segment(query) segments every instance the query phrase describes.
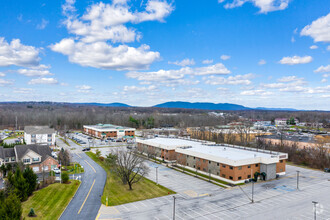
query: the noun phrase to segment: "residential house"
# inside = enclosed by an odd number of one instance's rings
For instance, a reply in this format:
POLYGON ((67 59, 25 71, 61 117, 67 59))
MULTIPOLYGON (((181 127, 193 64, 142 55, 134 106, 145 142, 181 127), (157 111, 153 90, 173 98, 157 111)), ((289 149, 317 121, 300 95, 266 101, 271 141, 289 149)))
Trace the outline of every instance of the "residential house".
POLYGON ((27 145, 32 144, 46 144, 49 146, 55 146, 55 130, 54 128, 50 128, 47 126, 25 126, 24 131, 24 139, 27 145))

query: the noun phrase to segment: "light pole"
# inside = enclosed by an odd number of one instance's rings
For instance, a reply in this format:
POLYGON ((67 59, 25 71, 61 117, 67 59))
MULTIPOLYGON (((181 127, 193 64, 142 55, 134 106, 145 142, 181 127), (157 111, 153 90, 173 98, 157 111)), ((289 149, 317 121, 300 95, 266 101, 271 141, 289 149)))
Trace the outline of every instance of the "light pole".
POLYGON ((299 172, 301 171, 296 171, 297 173, 297 190, 299 190, 299 172))
POLYGON ((252 203, 254 203, 254 181, 252 179, 252 203))
POLYGON ((156 168, 156 185, 158 185, 158 166, 154 168, 156 168))
POLYGON ((316 205, 319 203, 315 201, 312 201, 312 202, 314 205, 314 220, 316 220, 316 205))
POLYGON ((177 197, 173 196, 174 201, 173 206, 173 220, 175 220, 175 202, 176 198, 177 197))

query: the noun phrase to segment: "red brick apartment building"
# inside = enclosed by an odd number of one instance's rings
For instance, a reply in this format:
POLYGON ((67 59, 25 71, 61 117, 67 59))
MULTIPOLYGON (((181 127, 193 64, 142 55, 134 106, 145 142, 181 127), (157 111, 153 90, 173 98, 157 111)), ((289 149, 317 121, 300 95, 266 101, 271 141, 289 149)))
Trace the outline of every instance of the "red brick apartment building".
POLYGON ((89 134, 87 135, 93 136, 99 138, 105 138, 110 137, 117 138, 130 137, 134 137, 135 135, 135 128, 124 127, 110 124, 99 124, 95 125, 85 125, 83 126, 84 130, 84 133, 89 134))

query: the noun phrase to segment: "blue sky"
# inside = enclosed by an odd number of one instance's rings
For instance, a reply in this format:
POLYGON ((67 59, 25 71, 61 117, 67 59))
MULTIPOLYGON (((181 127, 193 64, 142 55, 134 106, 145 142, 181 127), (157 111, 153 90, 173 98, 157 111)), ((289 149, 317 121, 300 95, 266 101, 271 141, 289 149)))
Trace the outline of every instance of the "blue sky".
POLYGON ((250 107, 276 107, 304 109, 330 110, 330 87, 329 83, 330 69, 330 2, 322 0, 256 0, 160 1, 156 0, 132 1, 121 0, 109 1, 76 1, 72 0, 52 1, 39 0, 29 1, 0 1, 0 101, 101 102, 105 103, 120 102, 138 106, 148 106, 168 101, 178 101, 228 103, 241 104, 250 107))

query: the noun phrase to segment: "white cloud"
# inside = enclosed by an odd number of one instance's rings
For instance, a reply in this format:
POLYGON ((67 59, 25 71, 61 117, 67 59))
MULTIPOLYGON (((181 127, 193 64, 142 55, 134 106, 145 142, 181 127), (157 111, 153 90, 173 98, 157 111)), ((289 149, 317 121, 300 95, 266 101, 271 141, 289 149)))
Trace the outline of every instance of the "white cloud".
POLYGON ((266 63, 267 62, 263 59, 261 59, 258 63, 258 65, 265 65, 266 63))
POLYGON ((92 88, 91 86, 87 85, 80 85, 75 87, 79 90, 76 90, 81 93, 87 93, 91 92, 92 88))
POLYGON ((0 86, 10 85, 14 83, 11 81, 0 78, 0 86))
POLYGON ((38 79, 33 79, 28 82, 28 84, 34 85, 35 84, 58 84, 58 81, 54 78, 36 78, 38 79))
POLYGON ((251 90, 243 91, 239 94, 243 95, 256 96, 264 96, 271 95, 274 93, 272 92, 267 91, 260 89, 258 90, 251 90))
POLYGON ((184 59, 181 61, 176 61, 172 62, 170 61, 167 63, 172 64, 184 67, 184 66, 188 66, 195 65, 195 63, 194 59, 190 59, 186 58, 188 59, 184 59))
POLYGON ((319 67, 319 68, 313 71, 316 73, 323 73, 330 72, 330 65, 324 66, 323 65, 319 67))
POLYGON ((330 12, 328 15, 321 17, 316 20, 312 22, 312 24, 305 26, 302 30, 300 34, 303 36, 309 36, 313 38, 314 40, 314 42, 330 42, 330 12))
POLYGON ((208 59, 204 60, 201 62, 204 64, 209 64, 213 63, 213 59, 208 60, 208 59))
POLYGON ((89 66, 97 68, 117 70, 130 70, 147 69, 149 65, 160 57, 159 53, 150 51, 149 45, 142 45, 137 48, 124 45, 113 46, 107 42, 110 41, 113 43, 125 43, 137 41, 141 39, 142 35, 133 28, 127 28, 124 24, 129 23, 133 24, 148 21, 158 21, 163 22, 165 17, 169 15, 174 10, 173 6, 165 1, 161 1, 151 0, 144 4, 144 10, 140 11, 136 9, 131 10, 131 6, 124 1, 114 1, 110 4, 101 3, 93 4, 87 9, 86 13, 79 17, 75 14, 76 10, 74 6, 75 0, 67 0, 62 7, 63 13, 67 18, 64 23, 68 30, 68 32, 76 35, 76 39, 70 38, 62 39, 59 43, 50 46, 52 50, 63 54, 69 57, 70 62, 77 63, 83 66, 89 66))
POLYGON ((325 78, 324 77, 321 81, 321 83, 323 83, 327 82, 327 79, 325 78))
POLYGON ((50 21, 45 20, 43 17, 41 23, 36 26, 37 29, 41 30, 45 29, 49 22, 50 21))
POLYGON ((114 47, 109 44, 105 42, 97 42, 88 44, 83 42, 77 42, 72 39, 64 39, 52 46, 51 47, 52 50, 69 56, 69 62, 80 64, 82 66, 87 66, 104 69, 123 70, 127 70, 146 69, 149 65, 160 57, 159 53, 150 51, 148 45, 142 45, 138 48, 130 47, 126 45, 121 45, 114 47))
POLYGON ((296 76, 286 76, 288 77, 283 77, 277 80, 277 81, 282 82, 287 82, 298 81, 302 81, 303 79, 304 78, 299 78, 296 76))
POLYGON ((278 62, 282 64, 293 65, 300 64, 304 64, 312 62, 313 58, 310 56, 306 56, 302 57, 298 56, 295 56, 291 57, 284 57, 278 62))
POLYGON ((227 55, 221 55, 220 59, 225 60, 227 60, 231 58, 231 56, 227 55))
MULTIPOLYGON (((288 6, 290 0, 232 0, 232 2, 230 3, 225 4, 225 6, 224 7, 228 9, 237 7, 241 7, 244 4, 248 2, 250 2, 254 4, 254 6, 259 8, 260 9, 259 13, 265 13, 273 11, 282 10, 286 9, 288 6)), ((221 2, 219 1, 217 2, 221 3, 225 1, 226 0, 221 0, 221 2)))
POLYGON ((32 46, 28 46, 21 44, 20 40, 18 39, 14 39, 9 43, 2 37, 0 37, 0 66, 9 66, 13 65, 20 66, 34 66, 39 65, 40 58, 39 57, 39 50, 36 48, 32 46))
POLYGON ((41 65, 34 67, 32 67, 28 69, 18 69, 17 72, 18 73, 22 75, 28 76, 29 77, 33 77, 37 76, 40 77, 50 75, 54 75, 48 70, 50 67, 51 66, 42 65, 41 63, 41 65))
POLYGON ((13 93, 22 94, 30 94, 34 92, 34 89, 28 88, 15 88, 13 92, 13 93))
POLYGON ((327 51, 330 51, 330 45, 328 46, 327 47, 327 51))
POLYGON ((124 91, 127 92, 141 93, 146 92, 154 91, 156 90, 156 86, 152 85, 148 87, 144 87, 130 86, 124 86, 124 91))
POLYGON ((330 76, 330 74, 324 74, 321 76, 326 78, 330 76))
POLYGON ((5 73, 1 72, 0 73, 0 77, 4 77, 5 75, 5 73))
POLYGON ((251 73, 243 75, 230 76, 226 78, 225 77, 211 76, 205 78, 205 83, 211 85, 249 85, 251 84, 251 80, 250 79, 254 78, 254 75, 251 73))
POLYGON ((317 45, 314 45, 310 46, 310 49, 315 50, 313 49, 318 49, 318 46, 317 45))

